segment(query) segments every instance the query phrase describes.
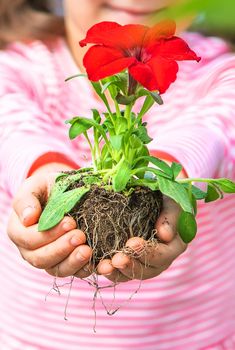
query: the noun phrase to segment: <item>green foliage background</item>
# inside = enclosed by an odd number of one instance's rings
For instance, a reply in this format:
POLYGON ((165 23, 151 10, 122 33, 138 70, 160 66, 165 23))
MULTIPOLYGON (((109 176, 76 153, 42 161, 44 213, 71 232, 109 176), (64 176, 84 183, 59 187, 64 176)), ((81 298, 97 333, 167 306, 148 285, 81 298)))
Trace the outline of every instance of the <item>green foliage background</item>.
POLYGON ((193 30, 199 30, 207 34, 223 36, 235 42, 235 0, 178 0, 175 4, 155 16, 153 20, 158 20, 164 18, 173 18, 177 21, 183 20, 189 16, 193 16, 194 20, 192 27, 193 30))

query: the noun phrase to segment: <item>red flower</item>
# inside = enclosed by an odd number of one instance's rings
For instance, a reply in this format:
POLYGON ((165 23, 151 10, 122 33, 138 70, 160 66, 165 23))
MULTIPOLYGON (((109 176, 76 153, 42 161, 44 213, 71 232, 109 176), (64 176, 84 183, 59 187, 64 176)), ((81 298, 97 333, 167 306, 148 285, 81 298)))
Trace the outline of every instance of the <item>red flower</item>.
POLYGON ((90 28, 87 33, 86 38, 80 41, 80 46, 84 46, 90 43, 95 45, 90 48, 85 55, 83 62, 90 80, 96 81, 115 74, 127 68, 131 76, 142 85, 150 91, 157 90, 161 93, 165 92, 171 83, 175 81, 178 68, 176 61, 187 60, 193 60, 200 61, 200 58, 192 51, 184 40, 175 36, 175 22, 170 21, 163 21, 151 28, 141 25, 132 24, 123 26, 114 22, 102 22, 95 25, 90 28))

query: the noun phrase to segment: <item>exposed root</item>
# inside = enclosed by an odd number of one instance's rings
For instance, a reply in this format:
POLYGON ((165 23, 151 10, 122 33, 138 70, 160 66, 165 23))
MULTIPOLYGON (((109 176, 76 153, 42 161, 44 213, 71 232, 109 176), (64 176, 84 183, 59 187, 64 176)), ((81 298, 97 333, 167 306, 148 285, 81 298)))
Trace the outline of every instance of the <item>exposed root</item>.
POLYGON ((158 191, 152 191, 148 188, 138 187, 130 196, 125 196, 124 194, 106 190, 101 187, 94 186, 82 199, 74 209, 69 213, 76 221, 79 228, 86 233, 87 239, 87 244, 92 248, 93 252, 92 263, 96 266, 99 261, 106 258, 111 258, 114 254, 123 250, 128 239, 132 237, 142 237, 145 241, 157 239, 156 235, 155 224, 162 207, 162 194, 158 191))
MULTIPOLYGON (((78 227, 86 234, 87 240, 87 244, 93 249, 93 255, 91 259, 91 263, 93 267, 91 277, 83 279, 94 288, 93 304, 94 318, 94 325, 93 329, 96 333, 96 302, 98 295, 108 315, 113 315, 122 307, 131 300, 134 295, 138 292, 141 286, 144 270, 148 265, 148 251, 149 247, 156 246, 159 242, 155 225, 156 221, 160 214, 163 200, 161 192, 157 191, 152 191, 148 188, 138 187, 128 196, 121 193, 110 191, 94 185, 91 189, 73 209, 69 214, 76 220, 78 227), (99 283, 99 277, 96 273, 96 268, 100 260, 109 259, 117 252, 121 252, 135 259, 144 258, 144 263, 139 262, 140 265, 139 270, 141 275, 136 289, 131 293, 129 298, 119 305, 116 305, 116 288, 119 283, 118 280, 101 287, 99 283), (127 240, 133 237, 141 237, 145 240, 145 244, 134 250, 126 246, 127 240), (113 288, 113 300, 108 307, 103 297, 102 291, 108 288, 113 288)), ((70 286, 64 312, 64 319, 67 320, 67 310, 74 277, 71 277, 71 281, 62 285, 57 285, 57 277, 55 277, 52 287, 45 299, 54 289, 60 296, 60 287, 69 284, 70 286)), ((82 186, 84 181, 80 180, 80 182, 73 184, 73 188, 82 186)), ((136 279, 133 267, 132 279, 136 279)))

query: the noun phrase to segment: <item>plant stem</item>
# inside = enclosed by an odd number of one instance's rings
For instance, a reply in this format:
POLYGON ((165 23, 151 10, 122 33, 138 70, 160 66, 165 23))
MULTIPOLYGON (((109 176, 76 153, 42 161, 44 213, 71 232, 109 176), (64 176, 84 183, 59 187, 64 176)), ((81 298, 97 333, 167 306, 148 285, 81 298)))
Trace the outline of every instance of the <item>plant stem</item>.
POLYGON ((111 169, 109 169, 109 170, 105 175, 103 178, 103 181, 106 182, 108 178, 112 176, 113 175, 120 164, 125 158, 124 154, 122 157, 116 165, 111 169))
POLYGON ((181 183, 185 183, 198 182, 204 182, 208 183, 211 182, 212 179, 208 178, 189 178, 187 179, 177 179, 177 182, 181 183))
POLYGON ((121 112, 119 106, 119 105, 116 100, 117 99, 112 100, 114 101, 116 111, 117 117, 121 118, 119 117, 121 117, 121 112))
POLYGON ((87 133, 87 130, 86 132, 85 130, 84 135, 89 145, 91 151, 92 161, 93 166, 95 171, 97 171, 97 167, 95 155, 95 151, 94 148, 93 148, 87 133))
POLYGON ((125 119, 127 120, 128 128, 129 129, 131 125, 131 112, 133 105, 134 104, 129 104, 127 105, 126 106, 124 116, 125 119))

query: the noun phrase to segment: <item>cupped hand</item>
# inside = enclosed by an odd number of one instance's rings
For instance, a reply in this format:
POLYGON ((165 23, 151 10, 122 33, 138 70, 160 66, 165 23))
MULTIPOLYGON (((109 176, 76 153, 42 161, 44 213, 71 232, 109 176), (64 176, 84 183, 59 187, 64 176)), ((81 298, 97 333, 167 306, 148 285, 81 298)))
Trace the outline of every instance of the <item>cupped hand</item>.
POLYGON ((135 237, 128 240, 125 251, 130 252, 130 254, 122 252, 116 253, 111 260, 107 259, 100 262, 97 268, 99 274, 103 275, 113 282, 125 282, 134 279, 143 280, 155 277, 167 269, 176 258, 186 250, 187 246, 182 240, 177 232, 176 226, 178 217, 181 209, 174 201, 167 197, 164 197, 163 209, 156 223, 157 235, 157 240, 150 243, 145 241, 139 237, 135 237))
POLYGON ((8 234, 19 250, 23 258, 33 266, 40 269, 44 269, 50 274, 54 276, 63 277, 74 275, 81 277, 86 277, 90 275, 89 263, 92 252, 90 247, 85 244, 86 240, 85 234, 76 228, 76 222, 69 216, 65 217, 58 225, 47 231, 38 232, 38 221, 42 210, 42 206, 48 198, 51 188, 55 181, 55 179, 58 174, 49 170, 46 166, 42 171, 34 174, 25 180, 15 197, 13 203, 13 211, 10 217, 8 225, 8 234), (86 265, 86 271, 82 269, 86 265))

